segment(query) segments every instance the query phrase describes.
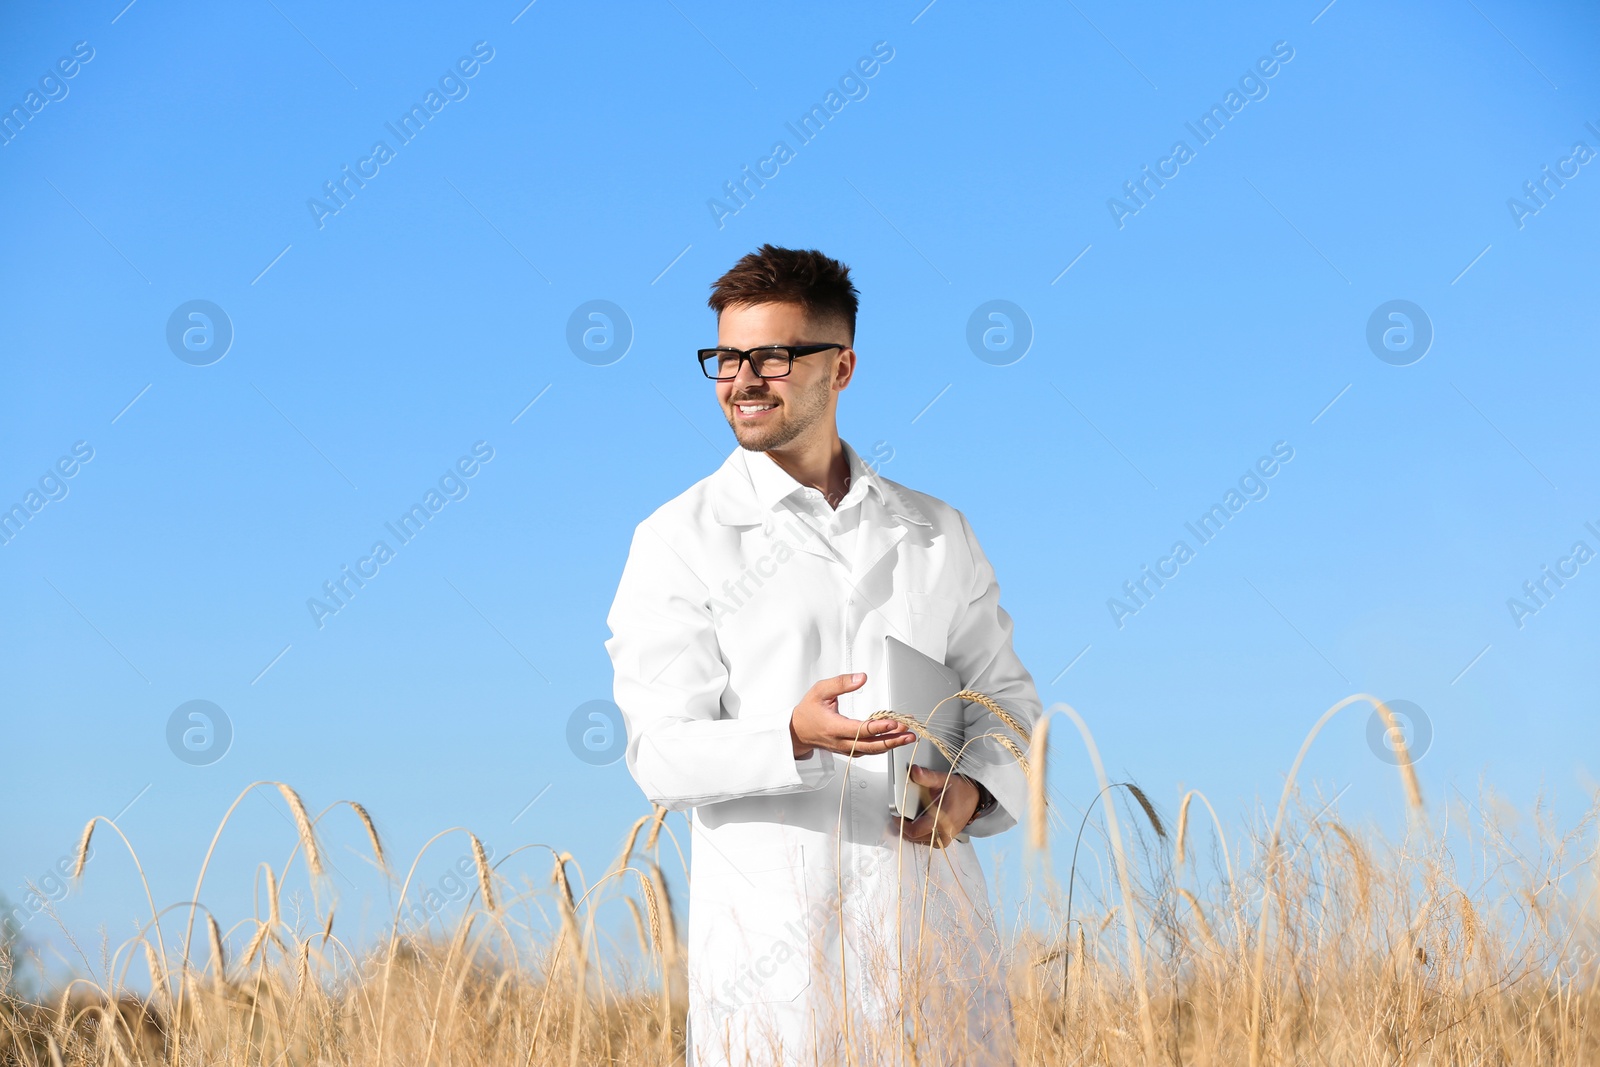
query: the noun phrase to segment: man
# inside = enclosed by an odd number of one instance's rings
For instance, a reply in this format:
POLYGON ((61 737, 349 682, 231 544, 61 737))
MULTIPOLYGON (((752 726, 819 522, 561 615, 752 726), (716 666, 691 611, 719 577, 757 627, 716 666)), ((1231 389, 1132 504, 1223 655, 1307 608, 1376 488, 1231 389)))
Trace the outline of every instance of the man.
MULTIPOLYGON (((739 445, 720 468, 639 524, 608 620, 616 701, 628 723, 627 767, 652 803, 693 812, 688 947, 690 1065, 1010 1063, 1012 1032, 997 935, 983 875, 968 839, 1013 827, 1026 801, 1025 774, 998 736, 1011 728, 977 704, 967 704, 966 748, 950 776, 917 767, 913 774, 935 797, 929 811, 910 822, 890 816, 889 752, 916 739, 899 722, 874 716, 889 705, 881 662, 886 634, 895 636, 958 672, 965 687, 989 695, 1029 729, 1041 713, 1032 679, 1015 655, 995 576, 964 516, 943 502, 894 483, 869 468, 837 432, 836 407, 856 368, 854 335, 858 296, 847 267, 817 252, 763 246, 714 282, 710 305, 718 315, 718 345, 697 354, 739 445)), ((897 370, 909 378, 923 368, 913 360, 897 370)))

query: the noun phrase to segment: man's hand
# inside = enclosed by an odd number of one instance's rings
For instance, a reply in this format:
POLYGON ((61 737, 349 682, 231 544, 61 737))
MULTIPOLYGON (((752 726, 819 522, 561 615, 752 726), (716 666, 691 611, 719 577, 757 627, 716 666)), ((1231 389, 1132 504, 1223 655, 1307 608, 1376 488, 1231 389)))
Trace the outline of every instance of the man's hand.
POLYGON ((942 773, 913 764, 910 773, 911 783, 928 788, 930 795, 928 805, 915 820, 901 820, 901 831, 905 840, 938 848, 944 847, 966 828, 977 808, 980 799, 977 787, 971 780, 958 773, 942 773))
POLYGON ((894 720, 878 719, 863 721, 844 716, 838 712, 838 696, 859 689, 866 681, 866 674, 856 673, 816 681, 793 711, 790 724, 794 758, 808 758, 817 747, 846 755, 878 754, 914 741, 914 734, 894 720))

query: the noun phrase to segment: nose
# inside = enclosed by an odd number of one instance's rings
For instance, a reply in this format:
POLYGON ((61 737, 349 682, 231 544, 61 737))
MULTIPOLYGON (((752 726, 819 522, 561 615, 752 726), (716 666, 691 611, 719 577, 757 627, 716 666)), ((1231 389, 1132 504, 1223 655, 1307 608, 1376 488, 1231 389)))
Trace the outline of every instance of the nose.
POLYGON ((750 359, 745 359, 740 362, 737 374, 731 383, 735 392, 743 388, 765 385, 764 380, 754 373, 750 359))

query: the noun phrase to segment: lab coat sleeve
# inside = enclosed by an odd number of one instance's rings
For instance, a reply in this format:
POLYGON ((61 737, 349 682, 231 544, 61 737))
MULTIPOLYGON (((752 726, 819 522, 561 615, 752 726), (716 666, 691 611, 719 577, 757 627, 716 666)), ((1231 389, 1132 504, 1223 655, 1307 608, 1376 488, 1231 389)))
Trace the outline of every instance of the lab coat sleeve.
MULTIPOLYGON (((1013 650, 1011 617, 999 604, 1000 591, 996 576, 967 520, 957 512, 972 562, 972 584, 965 592, 964 609, 957 612, 948 641, 947 664, 958 673, 966 687, 992 698, 1030 733, 1041 715, 1042 705, 1031 676, 1013 650)), ((1026 754, 1028 743, 998 716, 975 703, 969 703, 965 728, 967 746, 955 769, 983 783, 996 798, 998 807, 988 815, 970 824, 967 832, 976 837, 998 834, 1016 824, 1027 803, 1026 775, 1011 751, 991 735, 1004 735, 1026 754)))
POLYGON ((605 643, 614 669, 614 697, 627 725, 626 762, 632 775, 650 801, 676 811, 741 797, 790 793, 819 788, 835 774, 832 755, 819 749, 800 761, 793 756, 789 709, 745 709, 739 718, 723 716, 721 699, 730 675, 721 657, 707 587, 662 534, 647 519, 636 530, 608 621, 613 636, 605 643))

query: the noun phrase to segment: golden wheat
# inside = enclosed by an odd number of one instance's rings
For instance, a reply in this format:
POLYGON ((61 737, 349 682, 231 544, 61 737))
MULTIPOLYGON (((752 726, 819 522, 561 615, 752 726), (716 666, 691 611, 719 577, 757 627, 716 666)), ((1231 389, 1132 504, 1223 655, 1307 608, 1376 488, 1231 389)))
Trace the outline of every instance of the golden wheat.
POLYGON ((1041 856, 1046 854, 1048 847, 1048 821, 1049 811, 1046 775, 1049 747, 1049 719, 1043 717, 1035 727, 1030 744, 1030 757, 1027 776, 1029 810, 1027 844, 1030 849, 1041 856))
POLYGON ((81 879, 87 860, 91 840, 97 819, 90 819, 83 829, 76 850, 72 878, 76 880, 81 879))
POLYGON ((365 831, 373 853, 374 859, 380 870, 387 872, 388 868, 387 859, 377 829, 366 808, 360 803, 353 801, 347 801, 365 831))
POLYGON ((1017 720, 1000 704, 985 694, 971 690, 962 690, 949 699, 955 699, 978 703, 992 713, 1015 732, 1016 732, 1024 744, 1030 743, 1030 731, 1017 720))
POLYGON ((476 835, 469 832, 469 840, 479 885, 479 890, 484 907, 491 913, 496 910, 496 900, 493 888, 492 873, 482 841, 476 835))
POLYGON ((276 787, 290 808, 311 873, 318 876, 324 873, 321 852, 314 833, 312 824, 304 805, 296 791, 286 784, 279 782, 276 787))
MULTIPOLYGON (((1103 795, 1123 787, 1155 833, 1123 840, 1114 803, 1097 811, 1104 847, 1083 871, 1089 911, 1065 924, 1053 881, 1033 885, 1018 911, 1033 917, 1005 935, 1019 1062, 1027 1067, 1278 1064, 1441 1066, 1474 1063, 1585 1065, 1600 1062, 1600 991, 1594 963, 1600 944, 1593 839, 1600 808, 1564 832, 1538 822, 1540 841, 1531 849, 1489 823, 1459 856, 1452 838, 1421 821, 1421 792, 1409 752, 1395 743, 1406 807, 1418 820, 1401 843, 1352 827, 1301 800, 1291 771, 1274 821, 1231 849, 1211 803, 1193 789, 1181 794, 1172 838, 1156 802, 1133 782, 1109 783, 1087 726, 1071 708, 1056 708, 1078 726, 1103 795), (1192 800, 1206 802, 1219 845, 1213 872, 1195 846, 1192 800)), ((687 984, 673 901, 657 858, 667 812, 659 808, 631 823, 610 874, 590 886, 569 853, 555 851, 550 879, 519 889, 507 867, 491 868, 479 838, 470 834, 479 890, 446 939, 395 925, 384 944, 355 959, 333 953, 333 906, 302 912, 288 866, 261 865, 263 901, 230 982, 227 937, 206 909, 212 981, 192 980, 186 947, 171 964, 162 948, 159 911, 116 959, 143 952, 149 992, 130 991, 114 971, 98 986, 75 980, 47 999, 18 997, 9 956, 0 965, 0 1064, 19 1067, 357 1065, 398 1063, 551 1067, 555 1064, 681 1064, 687 984), (605 948, 597 914, 621 895, 638 936, 639 953, 605 948), (548 901, 558 917, 553 927, 536 921, 548 901)), ((996 714, 1027 747, 999 745, 1027 769, 1027 837, 1042 854, 1048 843, 1048 717, 1026 732, 996 714)), ((892 1052, 856 1061, 961 1062, 958 1039, 912 1010, 917 1043, 903 1048, 898 1026, 863 1036, 892 1052)), ((322 853, 296 793, 268 782, 289 800, 310 880, 323 871, 322 853)), ((366 809, 352 803, 381 871, 387 864, 366 809)), ((1377 700, 1355 696, 1329 709, 1302 747, 1340 707, 1365 700, 1390 727, 1393 719, 1377 700)), ((95 819, 79 838, 75 876, 81 876, 95 819)))

